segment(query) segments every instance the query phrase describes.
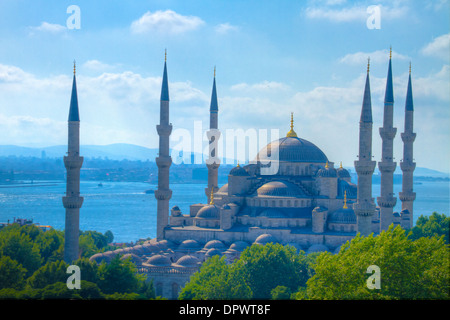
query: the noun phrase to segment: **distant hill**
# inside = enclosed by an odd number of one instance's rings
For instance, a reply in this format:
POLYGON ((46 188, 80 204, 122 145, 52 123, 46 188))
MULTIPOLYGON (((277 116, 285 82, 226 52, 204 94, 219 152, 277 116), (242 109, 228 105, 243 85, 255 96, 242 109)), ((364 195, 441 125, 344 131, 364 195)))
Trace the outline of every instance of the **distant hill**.
MULTIPOLYGON (((154 162, 158 154, 158 148, 148 148, 136 145, 123 143, 115 143, 117 144, 103 145, 81 145, 80 150, 81 154, 86 158, 106 158, 112 160, 121 160, 125 159, 132 160, 139 160, 144 161, 148 160, 154 162)), ((67 146, 63 145, 53 146, 40 148, 26 147, 11 145, 0 145, 0 156, 34 157, 61 158, 67 153, 67 146)), ((417 167, 414 172, 414 176, 441 177, 448 177, 449 174, 427 168, 417 167)), ((402 174, 399 164, 397 166, 395 174, 402 174)), ((375 170, 375 175, 379 174, 377 167, 375 170)), ((354 173, 354 169, 349 167, 350 171, 354 173)), ((226 163, 230 163, 229 161, 225 161, 226 163)))

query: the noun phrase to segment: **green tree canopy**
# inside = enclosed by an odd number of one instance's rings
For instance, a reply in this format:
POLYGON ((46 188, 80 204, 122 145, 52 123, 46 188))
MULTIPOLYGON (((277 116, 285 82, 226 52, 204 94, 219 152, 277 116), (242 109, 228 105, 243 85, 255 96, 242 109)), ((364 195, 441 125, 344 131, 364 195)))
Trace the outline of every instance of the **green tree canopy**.
POLYGON ((416 240, 422 237, 431 237, 435 236, 439 237, 443 236, 446 243, 449 244, 450 228, 450 218, 443 214, 440 214, 434 211, 430 216, 426 216, 422 215, 417 219, 416 224, 411 230, 411 234, 409 236, 411 239, 416 240))
POLYGON ((449 299, 449 249, 442 239, 432 238, 421 238, 415 241, 408 239, 405 230, 399 227, 394 229, 392 225, 387 231, 383 231, 377 236, 362 237, 358 234, 353 240, 344 244, 338 254, 323 253, 319 256, 315 265, 315 275, 307 281, 307 296, 311 299, 449 299), (367 280, 371 274, 366 271, 370 265, 378 266, 380 270, 381 288, 372 290, 367 287, 367 280))

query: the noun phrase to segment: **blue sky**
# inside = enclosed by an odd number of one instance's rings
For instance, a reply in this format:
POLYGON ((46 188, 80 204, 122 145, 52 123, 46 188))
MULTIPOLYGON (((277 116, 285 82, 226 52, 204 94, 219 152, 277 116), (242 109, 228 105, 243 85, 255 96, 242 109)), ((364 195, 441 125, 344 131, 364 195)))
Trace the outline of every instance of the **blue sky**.
POLYGON ((157 147, 156 125, 159 117, 159 96, 165 51, 167 47, 171 103, 171 121, 176 129, 193 130, 195 121, 202 121, 203 129, 207 129, 213 72, 216 65, 220 129, 279 129, 282 137, 289 129, 290 112, 294 112, 296 133, 322 149, 331 161, 352 167, 358 151, 358 124, 362 100, 367 59, 372 58, 370 69, 374 123, 373 154, 378 162, 381 156, 381 140, 378 133, 382 120, 383 101, 390 45, 393 51, 394 107, 396 134, 394 155, 397 162, 401 161, 404 106, 409 63, 412 63, 413 87, 417 138, 414 147, 417 166, 450 172, 450 152, 448 144, 450 136, 450 42, 449 1, 357 1, 335 0, 305 1, 219 1, 17 1, 3 0, 0 4, 0 144, 12 144, 28 146, 46 146, 66 143, 66 130, 72 75, 72 62, 76 60, 81 123, 81 140, 83 144, 131 143, 149 147, 157 147), (67 7, 77 5, 80 9, 80 29, 69 29, 67 7), (380 29, 368 29, 367 21, 372 15, 367 11, 370 6, 379 6, 380 29))

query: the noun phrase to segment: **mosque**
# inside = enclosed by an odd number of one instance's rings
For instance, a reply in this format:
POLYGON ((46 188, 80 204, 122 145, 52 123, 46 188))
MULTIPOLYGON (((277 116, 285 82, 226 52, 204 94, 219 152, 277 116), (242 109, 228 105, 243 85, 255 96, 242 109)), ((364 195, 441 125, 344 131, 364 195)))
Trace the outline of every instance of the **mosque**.
MULTIPOLYGON (((403 186, 398 198, 402 201, 401 213, 392 212, 397 200, 393 193, 393 173, 397 165, 393 160, 393 140, 397 131, 393 124, 393 88, 392 67, 390 55, 386 86, 383 125, 379 130, 382 141, 382 157, 378 164, 381 176, 380 195, 376 200, 372 197, 372 176, 377 162, 372 159, 372 111, 368 62, 359 127, 359 155, 354 164, 358 179, 356 184, 352 183, 349 172, 340 165, 336 166, 317 145, 298 136, 294 129, 294 121, 292 112, 290 129, 285 136, 267 144, 248 165, 238 165, 229 172, 227 185, 218 186, 218 170, 220 163, 215 156, 216 142, 220 135, 218 128, 218 103, 215 72, 213 82, 210 110, 210 129, 207 133, 209 140, 208 182, 205 188, 206 203, 191 204, 189 212, 181 212, 178 206, 168 207, 172 194, 169 182, 169 172, 172 161, 169 152, 169 137, 173 127, 169 120, 169 89, 166 58, 164 64, 160 105, 160 123, 156 126, 159 137, 159 156, 155 159, 158 167, 158 188, 155 192, 157 203, 157 237, 140 245, 92 255, 90 261, 108 261, 120 254, 122 259, 131 258, 140 272, 153 279, 157 295, 176 300, 180 290, 208 257, 215 255, 225 256, 230 263, 251 245, 263 245, 270 242, 293 246, 307 253, 326 251, 336 253, 344 243, 352 239, 359 233, 363 235, 376 234, 386 229, 392 224, 408 229, 412 227, 414 194, 413 189, 413 143, 416 135, 413 131, 413 105, 410 67, 405 109, 405 130, 401 135, 404 145, 403 158, 400 164, 403 174, 403 186), (268 173, 267 167, 273 165, 276 170, 268 173)), ((64 158, 67 170, 67 193, 63 200, 66 211, 66 230, 78 230, 79 211, 83 201, 79 194, 79 172, 82 162, 79 152, 79 122, 75 70, 69 116, 69 154, 64 158)), ((74 232, 67 233, 65 252, 71 253, 65 261, 75 261, 78 242, 73 236, 74 232)))

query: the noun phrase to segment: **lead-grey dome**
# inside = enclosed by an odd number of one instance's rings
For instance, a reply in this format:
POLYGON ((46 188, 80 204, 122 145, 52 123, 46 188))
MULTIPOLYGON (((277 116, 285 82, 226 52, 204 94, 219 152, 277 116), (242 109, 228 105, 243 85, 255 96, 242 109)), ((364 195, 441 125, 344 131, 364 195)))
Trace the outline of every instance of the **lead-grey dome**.
POLYGON ((199 210, 196 216, 196 218, 207 219, 220 219, 220 209, 215 205, 209 205, 204 207, 199 210))
POLYGON ((255 160, 260 161, 264 160, 269 161, 274 159, 272 155, 278 151, 279 161, 296 162, 326 163, 328 160, 325 154, 315 145, 307 140, 296 137, 284 137, 270 143, 262 149, 259 152, 255 160))
POLYGON ((330 223, 349 224, 356 224, 356 215, 354 211, 354 210, 349 207, 347 208, 342 208, 334 212, 332 212, 328 218, 328 222, 330 223))
POLYGON ((292 183, 284 181, 272 181, 263 185, 257 189, 257 195, 260 196, 286 197, 295 197, 304 196, 304 194, 300 188, 292 183))

